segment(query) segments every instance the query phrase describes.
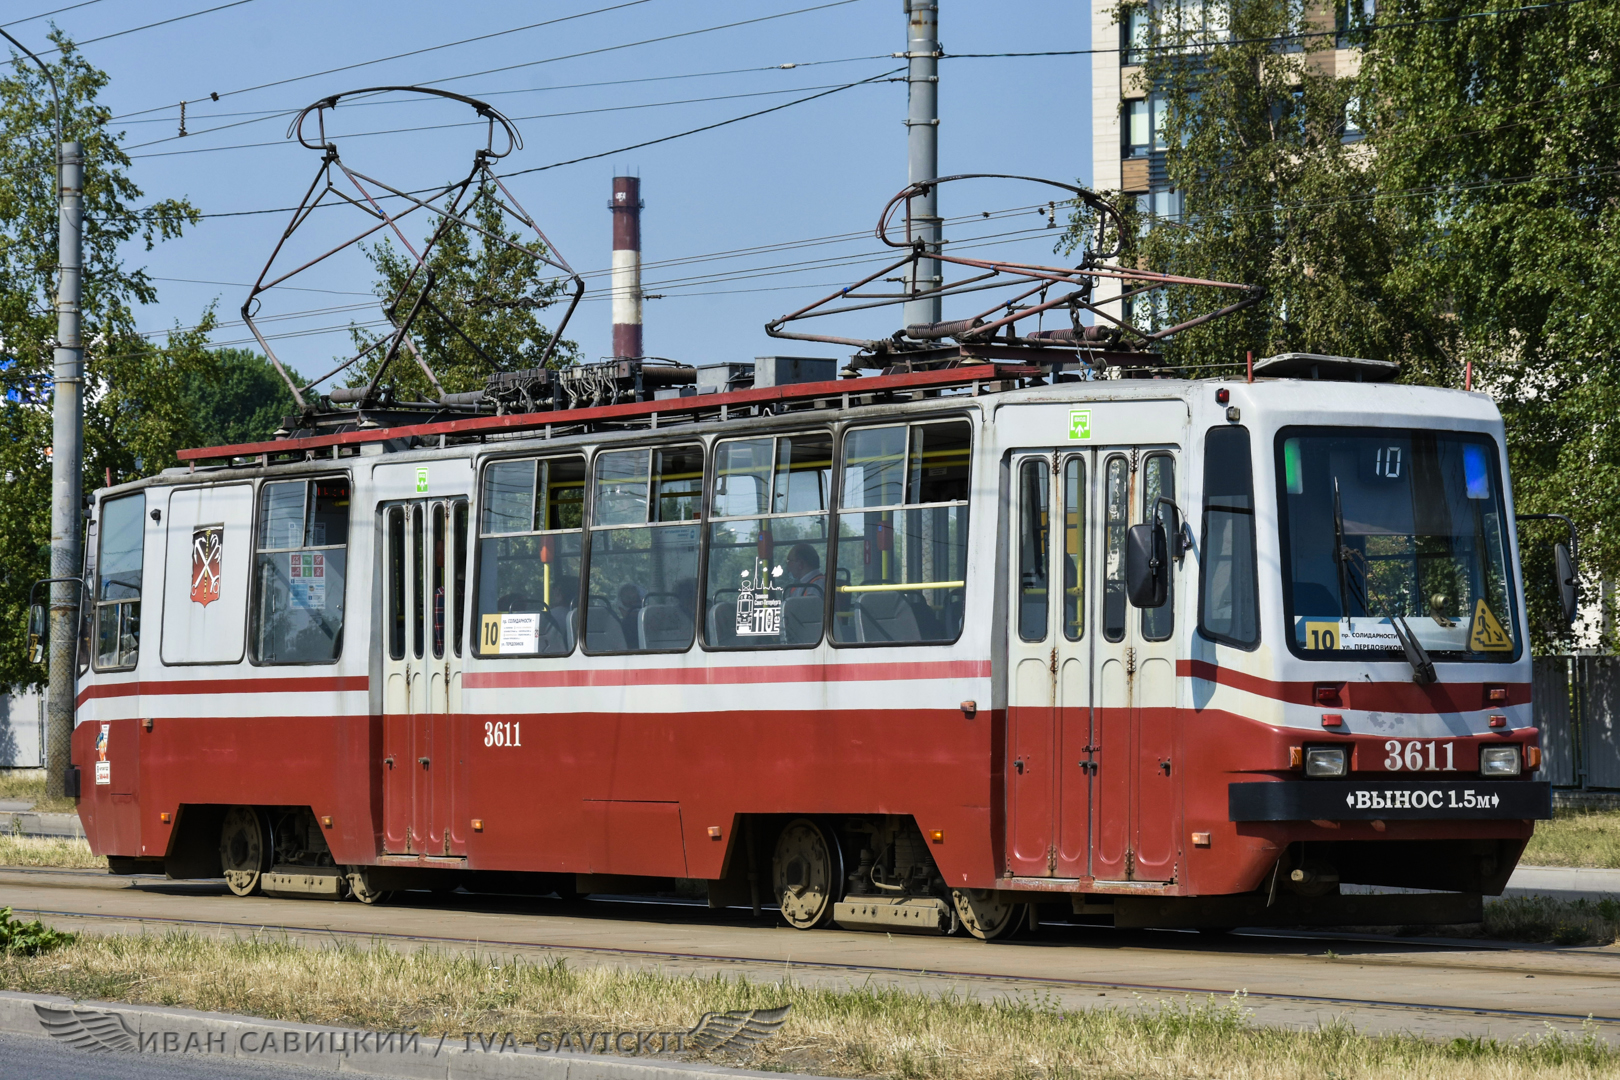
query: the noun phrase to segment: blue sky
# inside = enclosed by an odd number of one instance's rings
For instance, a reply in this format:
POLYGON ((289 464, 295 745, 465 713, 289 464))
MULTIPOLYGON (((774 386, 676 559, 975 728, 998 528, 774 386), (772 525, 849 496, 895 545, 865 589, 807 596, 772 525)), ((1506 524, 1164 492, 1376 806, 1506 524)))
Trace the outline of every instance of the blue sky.
MULTIPOLYGON (((512 34, 512 28, 607 7, 616 0, 532 4, 346 0, 250 0, 234 7, 83 47, 88 58, 112 77, 105 95, 134 161, 133 176, 149 197, 186 196, 206 215, 294 206, 315 173, 319 156, 284 138, 291 111, 333 92, 378 85, 426 82, 489 101, 516 120, 526 144, 502 163, 502 171, 533 168, 698 127, 896 69, 887 54, 905 49, 905 18, 899 0, 858 0, 795 15, 572 59, 551 58, 810 7, 816 0, 649 1, 512 34), (248 88, 485 34, 488 39, 256 90, 248 88), (180 100, 187 99, 187 138, 177 139, 180 100)), ((642 176, 644 288, 657 295, 645 308, 645 351, 698 364, 748 359, 759 354, 842 355, 767 338, 762 324, 878 267, 870 230, 884 201, 905 184, 905 84, 878 82, 688 138, 515 178, 512 188, 569 262, 587 275, 588 293, 568 330, 589 360, 611 352, 605 270, 610 262, 609 180, 619 170, 642 176), (745 248, 771 248, 738 257, 704 258, 745 248)), ((1090 182, 1089 57, 943 60, 940 79, 941 172, 1002 172, 1090 182)), ((210 301, 219 301, 218 343, 244 341, 238 309, 289 217, 278 213, 210 217, 179 240, 128 255, 156 277, 162 300, 139 314, 144 331, 191 323, 210 301)), ((476 126, 346 137, 472 119, 465 106, 397 97, 340 108, 332 122, 345 163, 397 186, 420 187, 464 174, 483 133, 476 126)), ((307 375, 324 371, 347 347, 346 324, 376 319, 367 265, 354 256, 335 259, 293 282, 307 290, 266 297, 263 314, 289 316, 262 324, 282 359, 307 375)), ((1054 0, 941 1, 941 39, 948 53, 1088 48, 1088 7, 1054 0)), ((982 182, 946 190, 947 235, 961 239, 1005 233, 996 251, 1045 262, 1055 236, 1032 209, 1048 195, 1026 186, 982 182)), ((50 20, 81 41, 214 6, 223 0, 100 0, 46 19, 4 24, 31 47, 42 42, 50 20)), ((856 334, 886 335, 899 326, 898 312, 844 327, 856 334)), ((7 5, 19 17, 64 6, 74 0, 7 5)))

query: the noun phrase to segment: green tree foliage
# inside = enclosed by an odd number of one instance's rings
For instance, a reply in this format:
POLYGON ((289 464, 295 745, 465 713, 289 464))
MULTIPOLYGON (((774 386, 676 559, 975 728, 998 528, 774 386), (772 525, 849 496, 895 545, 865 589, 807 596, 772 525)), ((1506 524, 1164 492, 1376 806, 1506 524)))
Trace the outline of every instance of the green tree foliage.
MULTIPOLYGON (((1620 57, 1620 7, 1594 0, 1478 16, 1481 5, 1453 0, 1385 0, 1360 76, 1372 115, 1368 138, 1376 158, 1380 205, 1397 203, 1414 227, 1383 287, 1394 302, 1423 308, 1448 357, 1475 363, 1475 386, 1493 394, 1506 417, 1516 500, 1520 512, 1565 512, 1580 525, 1583 572, 1590 599, 1600 578, 1614 579, 1620 567, 1620 436, 1611 420, 1620 408, 1620 381, 1614 368, 1614 342, 1620 339, 1620 57)), ((1562 531, 1550 523, 1521 529, 1535 630, 1543 643, 1558 637, 1548 546, 1562 531)))
POLYGON ((249 350, 223 347, 210 353, 215 378, 194 383, 188 390, 187 403, 198 432, 198 445, 220 446, 269 440, 285 417, 296 415, 297 406, 285 382, 266 357, 249 350))
MULTIPOLYGON (((436 282, 429 297, 439 310, 422 307, 410 334, 446 394, 481 390, 491 373, 537 367, 552 335, 540 320, 540 311, 565 299, 566 283, 548 275, 542 260, 514 246, 520 244, 544 252, 544 244, 511 231, 497 191, 486 186, 474 195, 468 216, 479 228, 475 230, 456 223, 446 230, 427 260, 436 282)), ((374 290, 386 305, 404 288, 415 259, 387 240, 364 249, 377 274, 374 290)), ((406 347, 401 349, 384 376, 384 386, 392 386, 397 400, 436 401, 427 377, 406 347)), ((349 385, 367 385, 388 346, 382 344, 357 365, 349 385)), ((558 367, 577 359, 578 346, 567 339, 560 341, 549 363, 558 367)), ((404 320, 424 281, 420 274, 399 304, 395 320, 404 320)), ((380 335, 356 326, 351 332, 357 349, 376 343, 380 335)))
MULTIPOLYGON (((155 289, 144 270, 128 268, 121 259, 129 244, 173 239, 199 214, 183 199, 142 203, 143 194, 127 174, 131 162, 119 147, 120 133, 110 130, 110 110, 96 100, 109 79, 86 61, 60 33, 51 40, 61 48, 51 68, 61 92, 65 138, 81 142, 84 156, 84 278, 82 302, 85 355, 85 491, 101 487, 109 472, 116 482, 175 463, 174 450, 196 438, 195 418, 186 406, 188 388, 211 376, 212 364, 204 346, 214 318, 210 309, 195 327, 174 330, 163 345, 150 342, 135 331, 135 307, 155 300, 155 289)), ((52 97, 41 73, 29 60, 13 55, 10 70, 0 77, 0 372, 7 398, 0 406, 0 468, 8 493, 0 517, 0 686, 42 681, 44 669, 23 662, 22 635, 28 591, 34 581, 49 574, 51 387, 58 230, 52 97)))
MULTIPOLYGON (((1376 24, 1337 28, 1326 10, 1299 0, 1155 4, 1140 54, 1143 83, 1164 99, 1165 169, 1186 203, 1179 221, 1143 217, 1125 258, 1150 269, 1266 286, 1265 304, 1178 336, 1165 352, 1194 373, 1289 349, 1399 360, 1404 381, 1460 388, 1471 364, 1475 389, 1492 393, 1506 418, 1518 510, 1568 513, 1580 524, 1585 585, 1620 574, 1620 536, 1605 523, 1620 516, 1620 436, 1608 421, 1620 404, 1620 381, 1609 359, 1620 321, 1620 109, 1620 8, 1594 0, 1534 7, 1463 0, 1380 0, 1376 24), (1339 71, 1332 50, 1341 43, 1358 49, 1361 62, 1339 71)), ((1541 650, 1567 646, 1555 617, 1549 553, 1559 527, 1527 524, 1522 532, 1535 642, 1541 650)), ((1138 305, 1135 318, 1165 323, 1213 307, 1213 297, 1182 289, 1158 312, 1138 305)), ((1066 239, 1081 242, 1088 224, 1077 214, 1066 239)))

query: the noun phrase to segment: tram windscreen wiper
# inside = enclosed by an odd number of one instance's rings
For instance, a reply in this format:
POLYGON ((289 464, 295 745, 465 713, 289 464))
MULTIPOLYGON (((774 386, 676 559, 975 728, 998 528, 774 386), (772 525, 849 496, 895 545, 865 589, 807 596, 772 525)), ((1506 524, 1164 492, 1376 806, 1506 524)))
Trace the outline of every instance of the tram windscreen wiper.
POLYGON ((1352 588, 1363 611, 1388 619, 1406 658, 1413 670, 1413 682, 1424 686, 1436 681, 1437 675, 1432 661, 1403 616, 1392 614, 1383 603, 1378 604, 1376 610, 1369 600, 1372 594, 1366 558, 1345 543, 1345 531, 1339 481, 1335 475, 1333 504, 1335 539, 1334 557, 1338 568, 1341 610, 1344 618, 1349 619, 1349 595, 1352 588), (1350 572, 1351 565, 1360 559, 1361 579, 1359 583, 1350 572))

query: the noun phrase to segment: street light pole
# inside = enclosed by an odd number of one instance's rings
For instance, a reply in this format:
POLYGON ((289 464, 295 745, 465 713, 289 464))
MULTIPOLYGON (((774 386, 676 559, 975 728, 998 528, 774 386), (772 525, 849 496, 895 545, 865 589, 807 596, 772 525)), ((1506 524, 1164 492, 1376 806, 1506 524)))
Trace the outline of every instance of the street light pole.
MULTIPOLYGON (((912 184, 938 177, 938 0, 905 0, 908 28, 907 44, 908 72, 908 182, 912 184)), ((938 252, 942 236, 941 221, 938 215, 937 188, 930 188, 927 193, 912 200, 909 210, 913 239, 922 239, 930 251, 938 252)), ((912 282, 908 282, 910 294, 936 292, 942 286, 941 265, 937 259, 923 258, 914 263, 912 282)), ((937 294, 905 303, 903 326, 940 322, 942 302, 937 294)))
MULTIPOLYGON (((51 541, 53 578, 75 578, 84 570, 81 543, 83 429, 83 351, 81 333, 83 174, 82 148, 78 142, 60 143, 58 331, 54 352, 51 541)), ((70 742, 74 724, 76 663, 75 646, 81 588, 77 582, 59 580, 52 585, 47 732, 47 795, 62 796, 70 760, 70 742)))

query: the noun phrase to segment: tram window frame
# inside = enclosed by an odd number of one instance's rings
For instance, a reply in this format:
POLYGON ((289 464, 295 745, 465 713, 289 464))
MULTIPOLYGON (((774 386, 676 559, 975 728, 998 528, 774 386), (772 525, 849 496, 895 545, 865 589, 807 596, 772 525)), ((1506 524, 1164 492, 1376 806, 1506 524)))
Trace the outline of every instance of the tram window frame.
MULTIPOLYGON (((835 462, 837 478, 829 576, 833 582, 833 609, 827 641, 836 648, 896 648, 949 646, 959 642, 966 628, 967 584, 972 547, 971 514, 975 456, 977 449, 974 417, 967 412, 846 426, 839 432, 835 462), (846 517, 915 512, 922 511, 956 511, 959 515, 955 528, 961 553, 961 585, 949 587, 960 592, 960 603, 953 633, 946 637, 925 637, 867 641, 843 637, 844 626, 857 627, 854 611, 855 597, 868 590, 869 583, 844 582, 846 572, 852 576, 856 568, 843 566, 842 548, 865 535, 864 523, 861 534, 846 537, 842 531, 846 517), (953 425, 966 429, 966 472, 960 479, 962 498, 926 501, 922 497, 941 481, 924 475, 920 457, 926 454, 926 430, 953 425), (884 429, 898 429, 905 435, 898 459, 898 474, 881 481, 876 489, 862 473, 862 505, 850 506, 850 440, 884 429), (880 490, 887 487, 898 487, 899 502, 865 505, 865 489, 880 490), (924 433, 923 451, 919 456, 915 439, 919 432, 924 433), (850 597, 847 607, 843 598, 850 597)), ((895 532, 891 524, 889 528, 891 551, 895 532)), ((947 475, 945 483, 958 482, 947 475)), ((886 591, 928 591, 919 589, 886 591)), ((946 529, 953 528, 946 518, 946 529)))
POLYGON ((349 539, 355 524, 353 479, 347 472, 320 475, 269 479, 260 483, 255 494, 252 567, 249 607, 249 661, 256 666, 286 667, 297 666, 329 666, 341 662, 347 621, 347 596, 349 539), (307 551, 321 560, 323 584, 323 608, 331 609, 334 592, 325 588, 333 577, 341 577, 341 587, 335 591, 337 620, 330 657, 310 659, 267 659, 262 654, 264 608, 267 598, 263 577, 264 556, 290 555, 307 551), (270 546, 266 543, 267 513, 270 488, 302 483, 305 492, 299 545, 270 546), (343 527, 337 543, 314 543, 315 537, 328 538, 326 522, 315 520, 323 512, 318 484, 339 482, 347 489, 342 501, 329 503, 326 509, 342 508, 343 527), (336 563, 331 560, 334 552, 339 556, 336 563))
POLYGON ((1017 623, 1020 640, 1026 643, 1044 643, 1049 636, 1051 616, 1051 534, 1053 525, 1051 511, 1052 472, 1047 457, 1028 456, 1019 460, 1016 485, 1018 530, 1017 583, 1017 623))
POLYGON ((1252 652, 1261 644, 1262 622, 1259 612, 1259 579, 1252 437, 1245 426, 1223 425, 1207 430, 1204 449, 1203 506, 1199 551, 1200 555, 1198 632, 1213 642, 1252 652), (1216 586, 1211 578, 1223 565, 1228 574, 1226 591, 1234 608, 1243 603, 1248 604, 1249 637, 1211 630, 1209 606, 1216 586), (1212 533, 1219 536, 1222 528, 1230 528, 1226 540, 1211 544, 1212 533), (1243 552, 1242 524, 1247 520, 1247 553, 1243 552), (1247 574, 1247 587, 1241 596, 1237 595, 1243 584, 1240 574, 1247 574), (1231 442, 1230 448, 1217 444, 1231 442))
POLYGON ((1062 530, 1063 541, 1058 553, 1063 569, 1063 601, 1060 620, 1064 640, 1071 643, 1083 641, 1086 629, 1086 600, 1088 584, 1088 514, 1090 491, 1088 485, 1087 460, 1082 454, 1072 454, 1062 459, 1058 478, 1058 496, 1062 510, 1062 519, 1054 525, 1062 530))
MULTIPOLYGON (((469 654, 481 660, 555 658, 569 657, 578 651, 585 579, 584 553, 589 522, 588 505, 591 470, 584 449, 571 452, 494 458, 485 462, 480 474, 477 530, 470 540, 475 546, 474 572, 470 602, 475 631, 469 654), (502 541, 532 538, 543 551, 565 548, 569 537, 575 538, 574 552, 559 555, 561 561, 573 560, 577 568, 571 608, 562 620, 543 618, 538 622, 535 650, 500 650, 499 620, 493 629, 495 651, 487 648, 492 632, 488 620, 491 615, 527 613, 501 610, 499 563, 495 545, 502 541), (497 511, 488 485, 493 471, 529 465, 528 496, 521 515, 514 517, 507 511, 508 524, 528 526, 491 529, 497 511), (555 492, 575 490, 576 485, 552 482, 551 470, 560 464, 577 468, 579 499, 558 498, 555 492), (488 574, 495 573, 493 607, 486 603, 485 590, 488 574), (552 527, 567 518, 570 507, 577 509, 578 525, 552 527), (543 647, 555 637, 563 647, 543 647)), ((544 617, 553 607, 544 597, 546 574, 553 560, 541 555, 544 617)), ((457 602, 457 642, 459 651, 461 603, 457 602)), ((468 533, 473 529, 469 510, 468 533)))
POLYGON ((709 450, 709 467, 703 523, 703 547, 700 578, 704 586, 699 605, 699 643, 705 651, 727 652, 811 649, 818 646, 827 638, 830 598, 826 583, 830 581, 833 519, 836 483, 836 432, 825 427, 760 433, 712 441, 709 450), (774 551, 788 552, 775 567, 787 571, 797 547, 809 544, 818 562, 809 568, 818 580, 805 579, 767 592, 782 592, 781 628, 771 641, 745 640, 753 635, 732 634, 727 642, 714 615, 722 602, 710 599, 720 593, 741 591, 715 588, 711 577, 716 544, 716 527, 752 523, 802 522, 820 518, 822 537, 789 539, 770 545, 774 551), (770 450, 764 467, 762 495, 753 513, 718 513, 723 459, 740 444, 770 442, 770 450), (786 592, 795 588, 816 589, 821 595, 819 622, 812 639, 784 641, 780 639, 786 628, 786 592), (824 441, 827 452, 824 469, 794 468, 798 446, 807 441, 824 441), (820 509, 792 509, 792 499, 803 490, 794 478, 819 472, 816 495, 821 504, 820 509))
MULTIPOLYGON (((1144 453, 1139 467, 1141 474, 1141 522, 1151 524, 1158 521, 1158 499, 1165 496, 1176 503, 1177 471, 1177 458, 1172 452, 1155 450, 1144 453), (1150 472, 1158 462, 1168 463, 1169 472, 1169 491, 1152 492, 1149 481, 1150 472)), ((1169 640, 1174 636, 1176 595, 1175 578, 1176 562, 1172 558, 1166 568, 1166 601, 1158 607, 1140 609, 1140 631, 1144 642, 1160 642, 1169 640)), ((1166 519, 1162 526, 1168 531, 1170 522, 1166 519)), ((1176 538, 1167 536, 1166 540, 1173 544, 1176 538)))
POLYGON ((678 654, 689 652, 698 641, 697 615, 701 590, 702 554, 708 451, 703 441, 684 439, 678 442, 602 447, 593 454, 589 466, 583 598, 579 647, 588 656, 678 654), (687 579, 679 576, 665 582, 669 589, 644 591, 640 582, 624 581, 614 587, 612 597, 593 591, 600 566, 636 553, 637 549, 609 550, 614 537, 645 533, 651 562, 661 564, 663 557, 675 551, 675 558, 689 558, 691 584, 688 635, 683 644, 653 649, 640 644, 650 610, 679 607, 686 598, 674 589, 687 579), (631 455, 645 454, 647 463, 642 480, 635 471, 615 476, 603 476, 605 463, 631 465, 631 455), (687 464, 676 481, 664 462, 684 454, 697 454, 696 473, 687 464), (592 648, 592 633, 614 630, 624 647, 592 648), (659 539, 690 528, 690 555, 678 554, 683 541, 674 540, 664 549, 659 539), (612 518, 603 524, 604 486, 626 489, 614 492, 612 518), (637 642, 632 644, 623 623, 629 618, 637 624, 637 642), (652 596, 671 596, 677 603, 653 605, 644 602, 652 596), (625 590, 634 587, 638 593, 634 609, 625 603, 625 590), (593 610, 608 612, 593 622, 593 610), (604 602, 600 610, 591 605, 597 598, 604 602), (615 603, 624 613, 614 614, 615 603), (687 489, 695 478, 696 489, 687 489))
POLYGON ((96 616, 90 651, 96 672, 132 671, 139 663, 140 621, 143 589, 146 522, 146 494, 145 490, 102 501, 98 518, 99 529, 95 576, 95 606, 96 616), (121 550, 135 554, 133 584, 129 576, 130 564, 122 564, 114 571, 125 575, 123 580, 110 583, 105 576, 108 563, 107 541, 115 532, 106 528, 108 513, 124 513, 123 508, 112 509, 127 501, 134 506, 135 546, 121 550), (105 621, 110 617, 114 621, 112 628, 115 634, 117 663, 102 663, 102 645, 105 621), (133 594, 107 598, 108 585, 113 583, 133 594), (127 634, 132 647, 125 653, 122 643, 127 634))

